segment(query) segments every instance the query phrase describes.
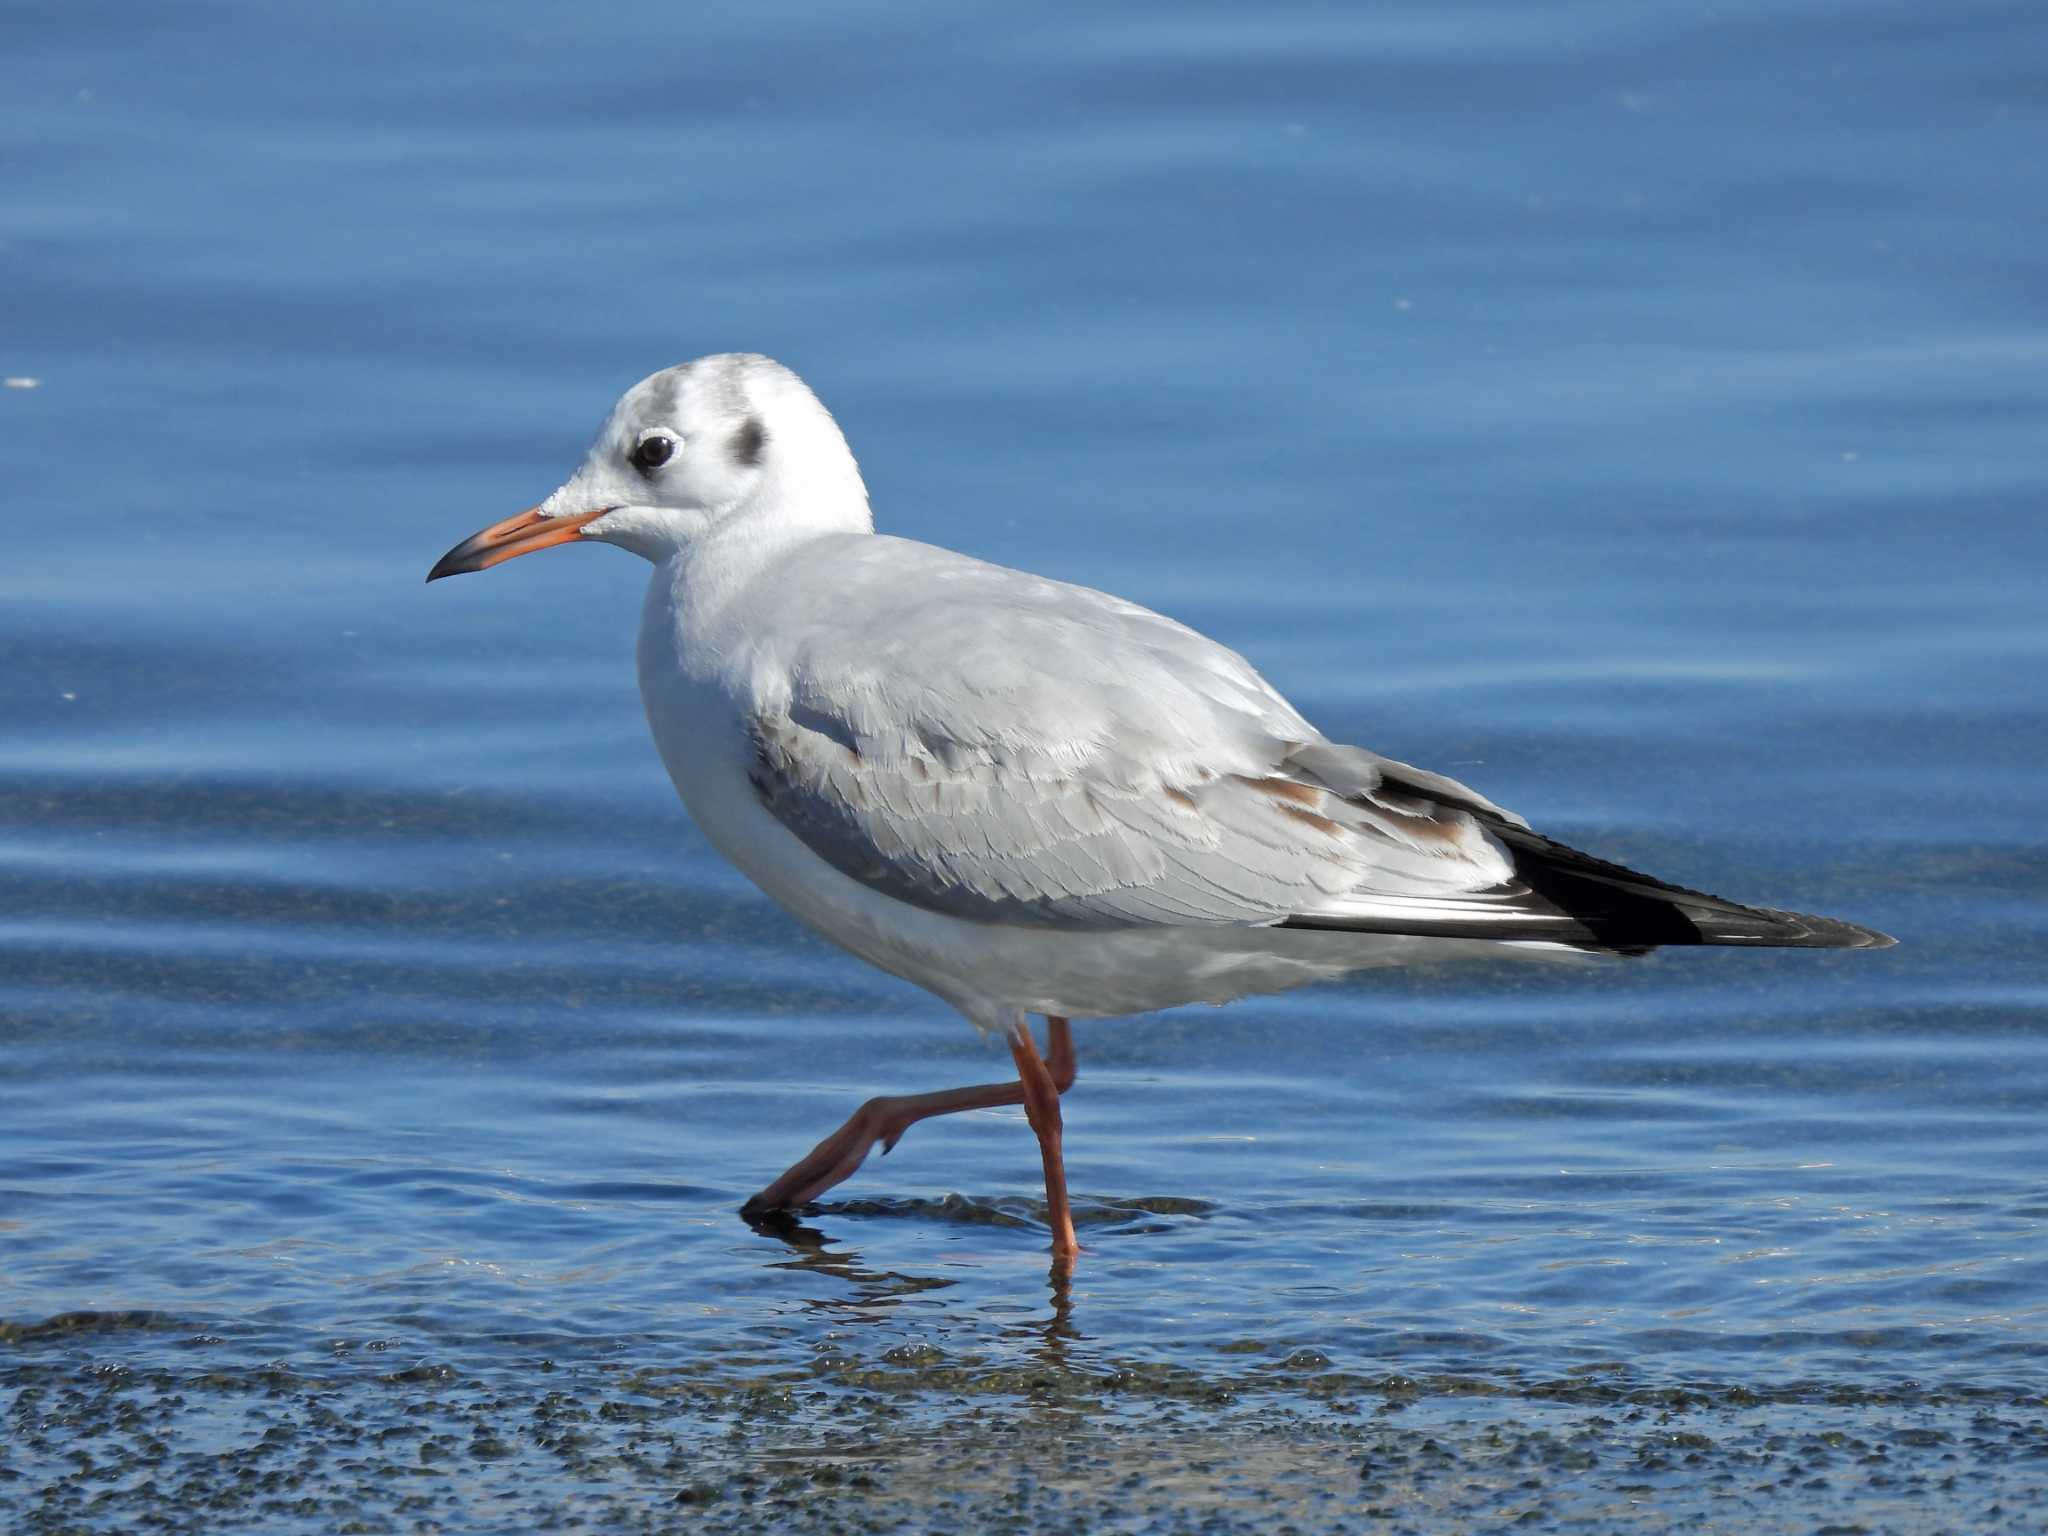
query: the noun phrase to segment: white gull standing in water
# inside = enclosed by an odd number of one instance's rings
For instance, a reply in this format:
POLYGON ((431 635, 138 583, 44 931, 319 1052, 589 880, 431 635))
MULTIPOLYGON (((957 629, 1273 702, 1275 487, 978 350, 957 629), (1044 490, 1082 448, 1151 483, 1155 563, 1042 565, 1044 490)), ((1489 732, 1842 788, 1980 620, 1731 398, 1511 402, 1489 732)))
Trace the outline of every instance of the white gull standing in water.
POLYGON ((865 486, 837 423, 794 372, 760 355, 725 354, 662 370, 625 392, 574 476, 538 506, 465 539, 432 568, 430 581, 573 540, 610 542, 652 563, 637 645, 639 685, 655 742, 682 800, 710 841, 778 903, 856 956, 933 992, 1011 1045, 1018 1081, 867 1102, 846 1124, 747 1203, 750 1214, 804 1205, 854 1172, 869 1152, 930 1115, 1021 1103, 1041 1146, 1054 1260, 1064 1270, 1078 1251, 1065 1188, 1058 1100, 1076 1074, 1069 1021, 1231 999, 1460 948, 1572 949, 1634 955, 1666 943, 1873 949, 1892 940, 1847 922, 1738 904, 1656 880, 1561 845, 1457 781, 1327 739, 1234 652, 1133 602, 875 532, 865 486), (1027 1021, 1046 1016, 1049 1050, 1041 1059, 1027 1021))

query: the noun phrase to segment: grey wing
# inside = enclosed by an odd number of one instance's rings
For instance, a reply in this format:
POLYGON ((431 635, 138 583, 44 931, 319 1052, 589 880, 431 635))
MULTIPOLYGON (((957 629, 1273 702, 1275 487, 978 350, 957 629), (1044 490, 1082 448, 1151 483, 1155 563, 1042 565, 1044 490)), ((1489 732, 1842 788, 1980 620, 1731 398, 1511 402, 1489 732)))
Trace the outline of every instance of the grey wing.
POLYGON ((785 562, 782 588, 763 596, 782 624, 773 656, 744 656, 752 786, 769 811, 831 866, 907 903, 971 919, 1059 927, 1263 925, 1534 942, 1633 952, 1667 943, 1872 947, 1890 940, 1854 924, 1742 905, 1645 876, 1553 841, 1459 782, 1320 737, 1242 658, 1165 618, 1118 599, 882 536, 813 543, 813 559, 785 562))
POLYGON ((1365 887, 1427 897, 1497 885, 1511 867, 1474 812, 1507 815, 1460 785, 1423 775, 1444 797, 1427 801, 1386 791, 1374 755, 1325 743, 1241 658, 1170 621, 1097 593, 1010 576, 998 593, 972 590, 970 610, 907 613, 857 647, 842 624, 792 668, 789 691, 750 716, 752 786, 772 814, 836 869, 903 901, 963 918, 1057 927, 1275 924, 1303 914, 1343 911, 1365 887))

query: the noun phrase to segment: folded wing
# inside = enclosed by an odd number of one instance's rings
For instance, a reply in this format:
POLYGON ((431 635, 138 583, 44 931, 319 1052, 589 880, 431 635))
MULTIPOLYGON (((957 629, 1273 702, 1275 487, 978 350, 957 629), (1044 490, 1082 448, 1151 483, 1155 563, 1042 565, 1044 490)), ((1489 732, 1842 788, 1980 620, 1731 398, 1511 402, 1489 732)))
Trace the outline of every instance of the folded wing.
POLYGON ((841 562, 835 588, 805 594, 817 641, 802 644, 749 719, 754 791, 779 820, 834 868, 904 902, 974 921, 1086 929, 1165 925, 1281 926, 1510 940, 1633 953, 1661 944, 1871 945, 1890 941, 1857 926, 1741 905, 1656 880, 1564 847, 1459 782, 1322 738, 1240 657, 1168 619, 1112 597, 895 541, 872 538, 841 562), (869 549, 902 584, 906 559, 929 559, 916 603, 879 623, 856 602, 835 613, 832 590, 858 590, 869 549))

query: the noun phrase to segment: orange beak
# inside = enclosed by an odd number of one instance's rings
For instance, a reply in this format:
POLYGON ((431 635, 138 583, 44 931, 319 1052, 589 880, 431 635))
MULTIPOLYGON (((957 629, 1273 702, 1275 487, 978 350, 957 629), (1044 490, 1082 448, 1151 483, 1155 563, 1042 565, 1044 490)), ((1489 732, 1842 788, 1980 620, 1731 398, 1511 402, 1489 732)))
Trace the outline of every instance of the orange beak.
POLYGON ((558 517, 546 517, 535 507, 477 532, 448 551, 433 567, 426 578, 429 582, 448 576, 483 570, 521 555, 578 539, 584 526, 615 508, 603 507, 590 512, 558 517))

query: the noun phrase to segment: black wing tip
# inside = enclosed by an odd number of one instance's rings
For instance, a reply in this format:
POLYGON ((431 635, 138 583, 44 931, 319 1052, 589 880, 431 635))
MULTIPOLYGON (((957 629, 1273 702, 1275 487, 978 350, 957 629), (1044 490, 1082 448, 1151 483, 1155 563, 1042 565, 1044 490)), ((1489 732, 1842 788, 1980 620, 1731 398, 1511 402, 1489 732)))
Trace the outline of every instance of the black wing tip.
POLYGON ((1562 911, 1586 922, 1597 942, 1620 950, 1669 944, 1842 949, 1884 949, 1898 943, 1892 936, 1859 924, 1812 914, 1749 905, 1649 876, 1530 831, 1495 828, 1515 855, 1516 871, 1537 896, 1554 901, 1562 911))
POLYGON ((1700 943, 1776 947, 1877 950, 1893 947, 1899 942, 1893 936, 1859 924, 1810 914, 1763 908, 1751 909, 1746 922, 1740 914, 1689 909, 1681 902, 1678 909, 1701 931, 1700 943))

